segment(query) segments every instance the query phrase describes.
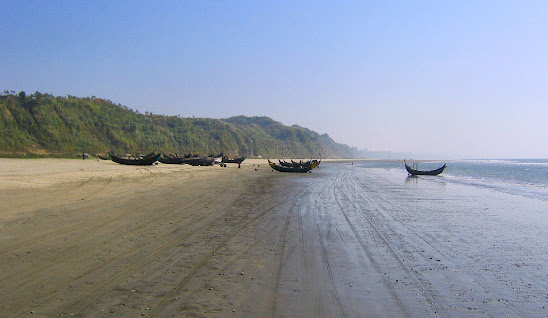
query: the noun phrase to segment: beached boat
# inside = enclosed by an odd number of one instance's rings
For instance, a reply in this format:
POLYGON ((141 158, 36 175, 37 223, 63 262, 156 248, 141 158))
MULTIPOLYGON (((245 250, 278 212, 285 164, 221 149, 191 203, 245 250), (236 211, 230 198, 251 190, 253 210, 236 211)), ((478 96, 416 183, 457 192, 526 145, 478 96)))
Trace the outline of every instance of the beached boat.
POLYGON ((118 156, 113 153, 109 153, 110 159, 114 162, 127 165, 150 165, 154 164, 158 160, 161 155, 161 153, 152 153, 148 155, 136 157, 124 157, 118 156))
POLYGON ((298 162, 291 160, 291 162, 287 162, 284 160, 277 160, 279 161, 279 165, 283 167, 298 168, 304 168, 309 167, 316 163, 318 163, 314 166, 317 167, 318 164, 319 166, 320 161, 319 161, 315 159, 311 160, 304 162, 301 160, 298 162))
POLYGON ((319 165, 320 161, 316 160, 312 160, 308 162, 301 164, 294 164, 290 166, 282 165, 277 165, 269 160, 268 161, 268 162, 271 168, 277 171, 284 172, 296 172, 305 173, 310 171, 319 165))
POLYGON ((163 155, 159 157, 158 161, 165 164, 182 164, 184 163, 183 160, 185 159, 177 156, 166 156, 164 153, 163 155))
POLYGON ((188 158, 182 158, 182 163, 187 164, 194 166, 210 166, 214 164, 215 162, 215 158, 209 157, 192 157, 188 158))
POLYGON ((446 164, 437 169, 425 171, 414 169, 407 165, 407 163, 404 163, 406 169, 410 175, 438 175, 442 173, 446 167, 446 164))
POLYGON ((227 156, 226 155, 222 157, 222 162, 225 163, 242 163, 246 158, 246 156, 238 157, 231 159, 227 156))

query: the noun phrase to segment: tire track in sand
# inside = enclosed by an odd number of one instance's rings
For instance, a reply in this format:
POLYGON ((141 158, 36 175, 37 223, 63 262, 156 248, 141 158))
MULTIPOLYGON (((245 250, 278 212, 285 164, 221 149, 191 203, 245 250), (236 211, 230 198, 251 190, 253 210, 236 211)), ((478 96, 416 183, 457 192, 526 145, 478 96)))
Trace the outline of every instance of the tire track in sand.
MULTIPOLYGON (((406 317, 412 317, 406 306, 384 274, 381 264, 377 260, 370 249, 364 241, 353 222, 350 219, 345 210, 339 197, 341 195, 349 202, 350 202, 356 211, 360 212, 358 208, 354 204, 347 196, 341 186, 343 182, 344 174, 342 174, 335 180, 333 190, 332 195, 344 218, 350 228, 361 248, 366 254, 374 269, 382 280, 382 284, 390 294, 398 306, 403 312, 406 317), (337 189, 339 194, 337 196, 337 189)), ((365 219, 375 232, 380 236, 380 235, 369 219, 366 216, 365 219)), ((381 235, 381 240, 386 241, 381 235)))
MULTIPOLYGON (((159 254, 180 242, 183 239, 207 227, 218 218, 222 218, 224 214, 216 217, 208 222, 189 232, 184 236, 169 241, 158 249, 154 254, 147 257, 140 258, 137 262, 133 263, 118 271, 114 275, 109 276, 109 280, 99 283, 97 287, 87 292, 82 296, 80 294, 78 299, 60 309, 58 314, 62 314, 68 312, 88 308, 90 302, 85 300, 97 299, 101 297, 104 287, 113 285, 115 282, 119 282, 133 274, 137 270, 152 261, 155 255, 159 254)), ((106 261, 88 269, 72 280, 76 280, 85 276, 99 269, 114 263, 131 255, 136 253, 150 245, 155 244, 152 242, 145 246, 139 246, 112 257, 106 261)), ((122 236, 152 224, 166 217, 166 214, 157 214, 152 220, 148 218, 143 220, 134 226, 121 232, 117 232, 117 236, 122 236)), ((193 226, 212 216, 211 214, 206 214, 189 223, 186 219, 181 221, 186 228, 193 226)), ((228 193, 221 193, 220 195, 214 196, 208 201, 200 203, 200 206, 206 206, 211 204, 228 196, 228 193)), ((175 233, 174 231, 179 231, 179 227, 173 231, 169 231, 157 237, 155 241, 162 241, 175 233)), ((48 290, 58 290, 67 285, 64 281, 56 285, 48 286, 48 290)), ((39 272, 48 270, 46 269, 64 260, 60 260, 46 267, 42 266, 35 271, 39 272)), ((48 303, 53 296, 51 296, 33 306, 38 308, 42 304, 48 303)), ((201 196, 194 196, 187 203, 197 202, 203 199, 201 196)), ((26 300, 22 300, 18 303, 12 306, 19 307, 26 300)), ((179 214, 178 210, 170 210, 172 215, 179 214)), ((229 185, 233 185, 236 181, 230 180, 229 185)), ((94 224, 93 226, 100 226, 100 224, 94 224)), ((112 221, 111 219, 101 224, 112 221)))
MULTIPOLYGON (((29 236, 18 240, 15 245, 10 248, 0 251, 0 256, 28 248, 35 245, 37 240, 38 241, 42 242, 47 240, 50 241, 63 236, 74 233, 83 229, 93 227, 98 228, 121 218, 125 217, 125 215, 121 215, 118 217, 109 219, 99 223, 97 222, 90 224, 82 224, 80 227, 68 226, 48 231, 37 236, 29 236)), ((64 198, 68 198, 76 196, 75 193, 74 186, 65 186, 69 190, 64 190, 53 198, 51 200, 63 202, 64 198)), ((95 209, 104 205, 105 201, 99 201, 93 204, 80 207, 71 210, 71 214, 77 214, 82 212, 80 211, 95 209)), ((112 183, 112 176, 92 194, 88 195, 88 199, 94 195, 96 195, 101 192, 106 191, 106 187, 112 183)), ((79 183, 79 187, 89 183, 97 177, 92 177, 87 180, 79 183)), ((130 192, 130 190, 120 191, 120 188, 117 188, 116 195, 122 195, 130 192)), ((152 177, 145 175, 138 179, 147 179, 152 177)), ((153 180, 145 185, 151 185, 155 180, 153 180)))
MULTIPOLYGON (((280 200, 273 205, 265 209, 260 213, 240 223, 235 229, 231 229, 231 232, 223 236, 224 239, 218 243, 194 266, 192 271, 185 275, 174 288, 173 288, 163 297, 150 315, 155 316, 159 315, 169 306, 169 302, 174 300, 174 296, 178 294, 184 287, 214 256, 219 250, 227 245, 229 241, 236 237, 240 233, 254 223, 264 218, 264 216, 274 211, 281 206, 287 204, 287 197, 283 200, 280 200)), ((296 191, 291 194, 293 198, 290 202, 293 202, 286 217, 277 250, 283 251, 285 243, 293 208, 298 203, 297 198, 301 197, 303 193, 307 192, 314 184, 310 184, 307 188, 296 191)), ((279 279, 284 257, 283 253, 280 253, 280 263, 277 267, 276 282, 273 294, 269 299, 272 299, 272 312, 265 316, 270 316, 274 314, 276 305, 277 291, 279 284, 279 279)), ((251 245, 247 250, 253 247, 251 245)))
MULTIPOLYGON (((371 186, 359 181, 356 176, 352 176, 347 184, 354 190, 351 192, 357 194, 361 199, 370 203, 375 210, 378 217, 382 217, 387 221, 382 224, 392 224, 397 223, 400 228, 405 232, 409 232, 401 238, 417 237, 420 242, 419 246, 428 246, 441 256, 436 258, 442 258, 446 262, 450 262, 452 267, 472 278, 473 282, 483 289, 483 294, 491 294, 494 298, 501 299, 505 298, 500 296, 484 283, 482 283, 480 278, 475 275, 470 273, 453 261, 451 257, 439 247, 428 239, 426 235, 422 235, 409 225, 396 218, 393 214, 388 211, 392 210, 379 201, 381 200, 390 205, 402 210, 402 206, 388 199, 371 186), (369 196, 363 196, 363 189, 381 199, 375 200, 369 196)), ((501 303, 516 315, 520 317, 525 317, 524 314, 509 302, 501 303)), ((426 263, 430 259, 423 253, 419 254, 426 263)), ((422 280, 414 270, 413 272, 418 280, 422 280)), ((426 285, 422 287, 426 290, 426 285)), ((395 229, 390 230, 395 231, 395 229)))

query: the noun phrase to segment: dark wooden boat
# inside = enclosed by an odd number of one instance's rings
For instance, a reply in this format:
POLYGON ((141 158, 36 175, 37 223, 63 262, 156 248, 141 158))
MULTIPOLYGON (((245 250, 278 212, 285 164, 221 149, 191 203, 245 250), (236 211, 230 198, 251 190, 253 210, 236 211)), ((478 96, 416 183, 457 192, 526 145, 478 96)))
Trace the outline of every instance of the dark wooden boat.
POLYGON ((192 157, 188 158, 181 158, 182 163, 187 164, 194 166, 210 166, 214 164, 215 160, 214 158, 210 157, 192 157))
POLYGON ((183 160, 185 159, 177 156, 166 156, 164 153, 163 155, 159 157, 158 161, 165 164, 184 164, 183 160))
POLYGON ((158 160, 161 155, 160 153, 152 153, 148 155, 140 157, 132 158, 127 158, 115 155, 114 153, 109 153, 110 157, 111 160, 117 163, 128 165, 150 165, 154 164, 158 160))
POLYGON ((289 166, 281 165, 277 165, 269 160, 268 161, 268 162, 271 168, 277 171, 284 172, 294 172, 305 173, 310 171, 319 165, 320 161, 314 160, 310 161, 310 165, 295 165, 289 166))
POLYGON ((237 158, 230 159, 226 155, 222 157, 222 162, 225 163, 242 163, 246 158, 246 156, 244 156, 237 158))
POLYGON ((188 164, 194 166, 212 166, 215 162, 215 158, 203 156, 199 157, 187 157, 186 155, 182 157, 180 156, 167 156, 163 155, 157 160, 160 162, 166 164, 188 164))
POLYGON ((315 159, 311 160, 303 162, 302 160, 298 162, 291 160, 291 162, 287 162, 284 160, 277 160, 279 161, 279 165, 284 167, 299 168, 303 168, 310 167, 317 162, 317 163, 315 166, 319 165, 319 161, 315 159))
POLYGON ((409 174, 412 175, 438 175, 442 173, 446 167, 446 164, 445 164, 441 167, 437 169, 426 171, 417 170, 412 168, 405 163, 405 167, 409 174))

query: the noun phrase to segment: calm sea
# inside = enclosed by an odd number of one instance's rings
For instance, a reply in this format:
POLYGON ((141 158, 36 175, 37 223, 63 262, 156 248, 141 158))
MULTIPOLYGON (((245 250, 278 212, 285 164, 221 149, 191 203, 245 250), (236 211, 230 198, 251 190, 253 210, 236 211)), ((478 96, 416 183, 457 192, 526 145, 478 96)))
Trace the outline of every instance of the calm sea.
MULTIPOLYGON (((478 187, 490 188, 494 190, 512 194, 535 198, 548 201, 548 159, 523 159, 519 160, 514 159, 510 160, 473 160, 447 161, 447 167, 441 175, 435 177, 427 176, 421 176, 421 178, 441 178, 446 182, 453 182, 478 187)), ((402 163, 397 163, 366 162, 357 165, 364 168, 382 168, 397 171, 401 171, 402 175, 406 177, 407 173, 402 163)), ((429 170, 437 168, 443 164, 443 162, 428 162, 419 164, 419 170, 429 170)))

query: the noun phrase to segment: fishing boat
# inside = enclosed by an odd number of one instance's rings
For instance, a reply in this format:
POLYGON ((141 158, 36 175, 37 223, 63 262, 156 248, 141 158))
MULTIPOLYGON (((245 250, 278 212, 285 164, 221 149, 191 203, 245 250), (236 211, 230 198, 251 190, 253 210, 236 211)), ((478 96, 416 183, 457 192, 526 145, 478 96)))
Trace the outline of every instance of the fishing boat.
POLYGON ((166 155, 164 154, 157 160, 160 162, 166 164, 182 164, 184 163, 183 160, 185 159, 177 156, 166 155))
POLYGON ((271 168, 277 171, 284 172, 294 172, 305 173, 310 171, 319 165, 320 161, 316 160, 312 160, 308 162, 301 164, 297 164, 289 166, 282 165, 278 165, 268 160, 268 162, 271 168))
POLYGON ((222 157, 222 162, 225 163, 242 163, 246 158, 246 156, 239 157, 233 158, 232 159, 225 155, 225 156, 222 157))
POLYGON ((162 153, 154 153, 154 152, 148 155, 135 157, 126 157, 118 156, 113 153, 109 153, 110 159, 114 162, 127 165, 141 165, 141 166, 154 164, 160 158, 161 154, 162 153))
POLYGON ((291 162, 288 162, 284 160, 277 160, 279 161, 279 165, 283 167, 289 167, 296 168, 311 167, 313 164, 318 163, 313 167, 317 167, 318 166, 320 162, 316 159, 313 159, 311 160, 303 162, 301 159, 298 163, 297 161, 291 160, 291 162))
POLYGON ((423 170, 414 169, 411 167, 405 162, 405 167, 409 174, 412 175, 438 175, 442 173, 446 167, 446 164, 445 164, 439 168, 432 170, 425 171, 423 170))
POLYGON ((186 164, 194 166, 210 166, 216 163, 221 163, 221 157, 217 157, 217 158, 205 156, 186 155, 182 156, 174 155, 167 155, 163 154, 158 160, 162 163, 167 164, 186 164))
POLYGON ((182 158, 182 163, 187 164, 194 166, 210 166, 214 164, 216 159, 211 157, 207 157, 203 156, 205 157, 198 157, 182 158))

